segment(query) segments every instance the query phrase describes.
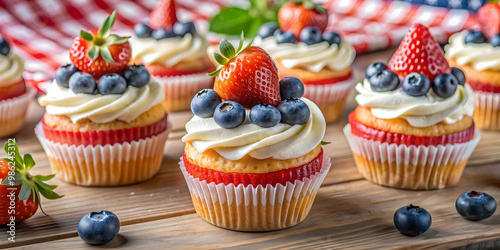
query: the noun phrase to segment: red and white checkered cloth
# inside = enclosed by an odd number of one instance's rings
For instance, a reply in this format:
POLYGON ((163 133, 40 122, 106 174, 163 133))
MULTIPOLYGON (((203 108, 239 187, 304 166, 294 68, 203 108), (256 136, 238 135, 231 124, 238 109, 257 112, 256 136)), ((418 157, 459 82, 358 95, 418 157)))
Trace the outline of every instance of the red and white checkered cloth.
MULTIPOLYGON (((55 71, 60 65, 69 62, 69 56, 68 49, 73 39, 82 29, 86 30, 99 27, 103 21, 115 8, 118 12, 114 30, 117 34, 126 35, 132 35, 134 25, 139 22, 144 22, 155 5, 157 0, 6 0, 0 0, 0 34, 10 41, 14 50, 25 59, 25 79, 31 84, 52 79, 55 71)), ((404 2, 395 2, 379 0, 329 0, 324 3, 331 14, 330 18, 329 29, 339 31, 344 34, 344 39, 354 45, 358 53, 386 48, 397 44, 403 37, 410 25, 416 22, 422 23, 431 27, 431 32, 437 37, 440 42, 444 42, 451 34, 463 29, 476 25, 474 13, 464 10, 452 10, 443 8, 421 5, 414 5, 404 2)), ((216 0, 177 0, 177 7, 178 15, 180 20, 193 20, 202 27, 207 27, 206 20, 215 14, 221 7, 233 4, 244 5, 246 1, 216 0)))

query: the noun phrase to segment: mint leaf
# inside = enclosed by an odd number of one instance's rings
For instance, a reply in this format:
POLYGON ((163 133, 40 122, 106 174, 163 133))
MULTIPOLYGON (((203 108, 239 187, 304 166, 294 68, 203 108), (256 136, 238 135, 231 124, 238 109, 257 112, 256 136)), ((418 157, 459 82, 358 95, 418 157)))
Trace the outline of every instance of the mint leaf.
POLYGON ((252 36, 256 34, 249 34, 248 29, 249 25, 248 24, 253 22, 253 17, 249 13, 249 11, 236 7, 228 7, 223 9, 217 14, 213 17, 210 23, 209 30, 212 32, 229 35, 239 35, 241 32, 243 30, 247 36, 252 36))

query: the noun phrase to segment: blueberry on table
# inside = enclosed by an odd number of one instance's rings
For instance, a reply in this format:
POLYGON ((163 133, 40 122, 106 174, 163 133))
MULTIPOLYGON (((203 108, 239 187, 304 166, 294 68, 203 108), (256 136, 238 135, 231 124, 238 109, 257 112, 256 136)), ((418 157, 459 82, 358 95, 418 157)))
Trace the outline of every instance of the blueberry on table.
POLYGON ((408 75, 407 75, 404 80, 402 84, 402 88, 405 93, 410 96, 416 97, 421 96, 423 96, 427 94, 431 87, 431 85, 430 81, 425 75, 418 73, 412 73, 408 75))
POLYGON ((79 70, 77 67, 72 64, 67 64, 60 67, 56 70, 55 77, 56 82, 61 86, 67 88, 69 87, 69 80, 72 75, 79 70))
POLYGON ((464 41, 466 44, 469 43, 484 43, 486 42, 486 38, 484 36, 481 31, 477 30, 470 30, 466 35, 464 41))
POLYGON ((327 42, 331 45, 336 44, 339 46, 340 46, 342 40, 340 35, 338 33, 334 32, 324 32, 322 36, 322 39, 327 42))
POLYGON ((77 228, 77 232, 81 239, 90 244, 95 245, 102 245, 107 243, 114 239, 118 233, 120 229, 120 223, 118 217, 113 213, 109 211, 101 211, 97 212, 92 212, 82 217, 78 223, 77 228))
POLYGON ((290 31, 282 31, 279 29, 277 29, 274 33, 275 38, 277 43, 279 44, 286 43, 294 43, 296 42, 296 38, 294 34, 290 31))
POLYGON ((491 216, 495 212, 497 205, 495 199, 491 196, 482 192, 470 191, 464 193, 457 198, 455 205, 457 212, 462 216, 469 220, 477 221, 485 219, 491 216))
POLYGON ((304 86, 301 80, 296 77, 284 77, 279 81, 280 87, 280 91, 281 99, 284 100, 292 98, 297 98, 297 99, 302 97, 304 93, 304 86))
POLYGON ((365 72, 365 78, 368 79, 374 75, 379 73, 380 72, 385 69, 387 69, 387 67, 384 63, 378 62, 374 62, 376 63, 371 63, 367 68, 365 72))
POLYGON ((161 40, 163 39, 176 37, 176 35, 173 30, 160 28, 153 31, 151 35, 152 37, 153 38, 157 40, 161 40))
POLYGON ((132 86, 139 88, 144 86, 148 84, 150 80, 150 75, 148 71, 145 67, 144 65, 129 65, 124 69, 123 76, 129 85, 132 86))
POLYGON ((261 37, 263 39, 272 36, 274 32, 278 29, 278 25, 274 22, 269 22, 260 26, 257 32, 257 35, 261 37))
POLYGON ((311 45, 316 44, 322 41, 321 31, 318 28, 314 27, 306 27, 302 29, 300 33, 300 40, 306 44, 311 45))
POLYGON ((466 78, 464 72, 458 68, 454 67, 451 67, 451 72, 457 79, 459 84, 463 86, 464 86, 466 82, 466 78))
POLYGON ((281 102, 277 107, 281 114, 281 122, 291 125, 300 125, 304 124, 309 120, 310 114, 310 110, 306 103, 299 99, 295 99, 287 99, 281 102))
POLYGON ((90 94, 94 94, 94 93, 96 89, 96 81, 92 75, 78 71, 73 74, 69 79, 69 87, 74 93, 79 94, 77 93, 90 94))
POLYGON ((115 73, 110 73, 112 74, 107 74, 102 76, 99 80, 99 82, 97 86, 99 93, 104 95, 117 94, 122 94, 126 91, 127 87, 127 83, 124 77, 120 75, 115 73))
POLYGON ((500 34, 497 34, 495 35, 491 38, 489 42, 492 46, 497 47, 499 47, 500 45, 500 34))
POLYGON ((431 216, 428 211, 421 207, 410 204, 410 205, 402 207, 395 212, 394 217, 394 224, 397 229, 403 234, 410 236, 416 236, 421 234, 425 232, 430 228, 432 221, 431 216))
POLYGON ((234 128, 239 126, 244 122, 246 114, 244 107, 240 104, 236 102, 232 101, 226 101, 219 104, 216 108, 213 115, 214 116, 214 120, 220 127, 227 128, 234 128))
POLYGON ((279 110, 273 106, 266 104, 260 104, 253 107, 252 108, 249 113, 249 118, 252 123, 261 127, 267 128, 275 126, 281 121, 281 114, 279 110))
POLYGON ((0 54, 5 55, 3 56, 7 56, 9 54, 10 50, 10 46, 6 40, 2 37, 0 35, 0 54))
POLYGON ((371 89, 376 92, 380 92, 391 91, 397 89, 400 84, 400 82, 399 78, 397 74, 389 70, 385 69, 384 69, 371 76, 368 80, 370 84, 371 89))
POLYGON ((178 22, 176 22, 173 27, 173 31, 176 35, 184 37, 187 33, 188 34, 194 35, 196 31, 195 25, 191 22, 182 23, 178 22))
POLYGON ((222 102, 216 91, 212 89, 203 89, 196 94, 193 98, 190 105, 193 114, 199 117, 205 118, 212 117, 217 106, 222 102))
POLYGON ((146 24, 144 23, 139 23, 134 26, 134 30, 137 37, 142 38, 144 38, 151 37, 153 30, 153 29, 146 24))
POLYGON ((452 74, 444 73, 442 73, 435 78, 433 84, 432 83, 432 88, 435 94, 440 97, 445 98, 451 97, 456 91, 457 88, 459 83, 458 82, 457 78, 452 74))

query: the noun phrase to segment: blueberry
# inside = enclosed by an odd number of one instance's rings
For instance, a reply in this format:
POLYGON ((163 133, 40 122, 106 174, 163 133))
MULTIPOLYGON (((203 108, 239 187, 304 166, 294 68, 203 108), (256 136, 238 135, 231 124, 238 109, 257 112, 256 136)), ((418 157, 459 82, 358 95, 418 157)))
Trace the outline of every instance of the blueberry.
POLYGON ((94 94, 94 93, 96 89, 96 81, 92 75, 78 71, 73 74, 69 79, 69 88, 75 93, 94 94))
POLYGON ((484 43, 486 42, 486 38, 484 36, 481 32, 482 31, 474 30, 470 30, 465 37, 464 42, 467 43, 484 43))
POLYGON ((457 79, 459 84, 463 86, 465 85, 466 79, 465 75, 461 69, 455 67, 451 67, 451 72, 456 78, 457 79))
POLYGON ((296 38, 294 34, 290 31, 284 31, 284 32, 278 29, 272 34, 275 36, 277 44, 288 43, 294 43, 296 42, 296 38))
POLYGON ((299 124, 297 125, 305 124, 309 120, 310 114, 310 110, 306 103, 299 99, 295 99, 287 99, 281 102, 277 107, 281 114, 281 120, 282 122, 290 125, 294 125, 299 124))
POLYGON ((275 126, 281 121, 281 114, 279 110, 273 106, 266 104, 260 104, 255 106, 251 109, 249 114, 249 118, 252 123, 261 127, 267 128, 275 126))
POLYGON ((402 84, 402 88, 403 90, 407 95, 416 97, 426 95, 430 89, 431 88, 431 84, 429 79, 424 75, 419 73, 410 73, 410 74, 406 76, 402 84))
POLYGON ((123 94, 127 88, 127 83, 124 77, 120 75, 115 73, 110 73, 112 74, 107 74, 100 77, 97 87, 100 94, 106 95, 113 94, 123 94))
POLYGON ((60 86, 68 88, 69 86, 69 80, 72 75, 79 70, 78 69, 78 68, 72 64, 67 64, 65 65, 60 67, 56 70, 55 77, 56 81, 60 86))
POLYGON ((193 98, 190 105, 193 114, 199 117, 205 118, 212 117, 216 108, 221 102, 221 100, 215 90, 211 89, 203 89, 196 94, 193 98))
POLYGON ((273 34, 278 28, 277 24, 274 22, 269 22, 260 26, 257 32, 257 35, 264 39, 265 38, 272 36, 273 34))
POLYGON ((317 44, 318 43, 322 41, 321 32, 318 28, 314 27, 306 27, 302 29, 300 33, 300 40, 305 43, 309 45, 317 44))
POLYGON ((394 224, 397 229, 403 234, 410 236, 416 236, 421 234, 425 232, 430 228, 432 221, 431 216, 428 211, 421 207, 410 204, 410 205, 402 207, 395 212, 394 217, 394 224))
POLYGON ((150 80, 150 75, 148 71, 144 66, 145 65, 130 65, 125 68, 125 69, 123 73, 123 76, 128 84, 128 85, 133 86, 139 88, 144 86, 148 84, 150 80))
POLYGON ((489 41, 490 44, 495 47, 499 47, 500 45, 500 34, 497 34, 493 36, 489 41))
POLYGON ((436 95, 443 98, 447 98, 453 95, 455 92, 459 84, 457 79, 453 74, 443 73, 437 76, 434 80, 432 87, 433 90, 436 95))
POLYGON ((322 34, 322 39, 327 42, 331 45, 336 44, 339 46, 340 46, 342 40, 339 34, 335 32, 326 32, 322 34))
POLYGON ((370 64, 367 68, 365 72, 365 76, 367 80, 368 79, 372 76, 379 73, 381 71, 388 68, 387 67, 384 63, 379 62, 375 62, 375 63, 370 64))
POLYGON ((176 35, 184 37, 187 34, 195 35, 196 29, 193 23, 192 22, 188 22, 184 23, 176 22, 173 27, 173 30, 176 35))
POLYGON ((154 30, 151 35, 153 39, 159 40, 163 39, 176 37, 176 35, 173 31, 173 30, 166 29, 160 28, 161 29, 154 30))
POLYGON ((466 192, 459 196, 455 204, 456 209, 459 214, 469 220, 477 221, 482 220, 491 216, 495 211, 497 206, 496 202, 494 198, 487 194, 482 192, 470 191, 471 192, 466 192))
POLYGON ((114 213, 107 211, 101 211, 97 212, 92 212, 82 217, 78 223, 77 228, 77 232, 81 239, 90 244, 95 245, 102 245, 107 243, 115 238, 118 233, 120 229, 120 223, 118 217, 114 213))
POLYGON ((284 77, 279 81, 280 87, 280 89, 281 99, 284 100, 292 98, 300 98, 303 96, 304 92, 304 86, 300 79, 299 79, 295 77, 284 77))
POLYGON ((135 25, 134 29, 136 36, 140 38, 144 38, 151 37, 153 31, 151 27, 144 23, 139 23, 135 25))
POLYGON ((5 55, 3 56, 7 56, 9 54, 10 50, 10 46, 6 40, 2 37, 0 35, 0 54, 5 55))
POLYGON ((227 128, 234 128, 240 126, 244 122, 246 114, 244 107, 240 104, 236 102, 232 101, 226 101, 219 104, 215 109, 213 116, 214 116, 214 120, 220 127, 227 128))
POLYGON ((400 81, 398 75, 390 70, 384 69, 373 75, 368 79, 369 82, 372 90, 377 92, 392 91, 398 88, 400 81))

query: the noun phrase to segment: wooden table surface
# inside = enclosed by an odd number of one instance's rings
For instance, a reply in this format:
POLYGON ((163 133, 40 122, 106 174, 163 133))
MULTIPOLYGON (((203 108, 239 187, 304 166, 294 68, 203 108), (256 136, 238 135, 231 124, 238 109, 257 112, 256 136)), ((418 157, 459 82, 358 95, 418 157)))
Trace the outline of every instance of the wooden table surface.
MULTIPOLYGON (((447 248, 500 249, 500 212, 485 220, 478 222, 466 221, 454 209, 454 201, 461 193, 471 190, 484 191, 500 200, 500 132, 482 132, 482 139, 472 156, 458 185, 447 189, 430 191, 407 191, 378 186, 364 180, 356 170, 353 159, 342 129, 347 122, 347 115, 355 106, 352 94, 341 121, 328 125, 324 141, 333 142, 323 147, 326 153, 332 157, 332 167, 320 189, 309 215, 303 222, 292 228, 273 232, 257 233, 236 232, 215 227, 207 223, 197 215, 192 204, 187 185, 178 167, 178 162, 184 146, 180 138, 185 134, 184 123, 192 117, 190 112, 175 113, 169 117, 175 128, 170 135, 165 149, 161 170, 153 179, 139 184, 120 187, 80 187, 54 179, 49 182, 60 186, 55 191, 66 196, 59 200, 42 200, 45 211, 51 216, 45 216, 39 211, 34 217, 16 225, 16 243, 7 241, 7 227, 0 227, 0 244, 0 249, 13 247, 45 249, 96 248, 81 241, 76 232, 76 226, 80 218, 91 211, 106 210, 113 211, 121 220, 120 234, 111 242, 101 247, 106 248, 179 249, 229 248, 234 249, 294 249, 343 248, 364 249, 387 248, 447 248), (398 233, 393 224, 393 214, 399 208, 410 203, 424 207, 430 212, 433 220, 431 228, 425 233, 416 237, 408 237, 398 233)), ((37 164, 32 174, 50 174, 50 167, 47 158, 33 132, 34 127, 43 115, 43 109, 33 101, 24 129, 15 136, 20 146, 21 153, 31 153, 37 164)), ((387 62, 393 50, 388 50, 359 56, 354 65, 359 77, 363 77, 366 66, 373 61, 387 62)), ((0 146, 6 141, 0 139, 0 146)))

